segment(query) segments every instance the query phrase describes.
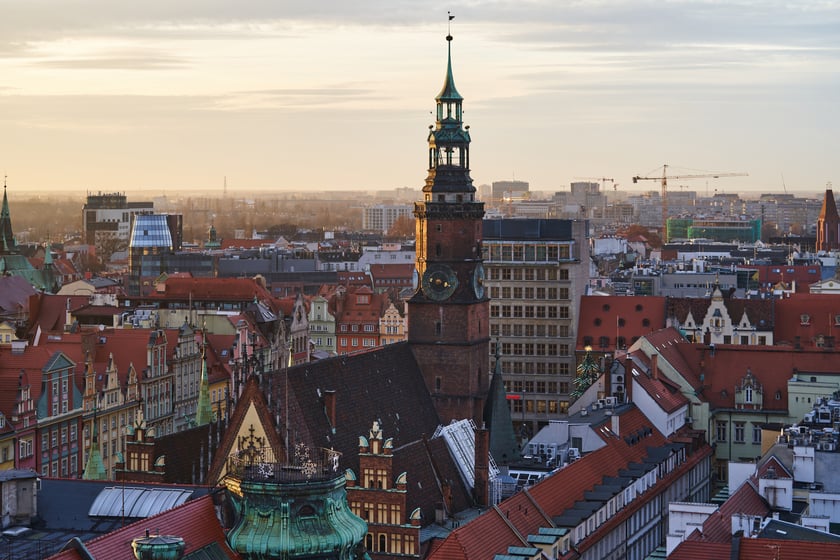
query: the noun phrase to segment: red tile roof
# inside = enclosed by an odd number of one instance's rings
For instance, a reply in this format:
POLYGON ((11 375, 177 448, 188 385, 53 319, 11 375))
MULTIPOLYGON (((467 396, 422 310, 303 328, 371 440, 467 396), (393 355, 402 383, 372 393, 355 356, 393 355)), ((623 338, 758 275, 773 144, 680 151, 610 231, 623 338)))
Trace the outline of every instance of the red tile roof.
POLYGON ((615 350, 617 337, 623 337, 626 347, 640 337, 665 326, 665 298, 657 296, 582 296, 580 302, 580 310, 578 327, 577 350, 583 350, 587 343, 596 351, 601 350, 600 342, 603 336, 608 343, 606 349, 615 350))
MULTIPOLYGON (((208 545, 215 543, 225 556, 232 560, 240 558, 226 543, 224 532, 216 515, 212 495, 205 495, 182 505, 83 543, 93 557, 111 560, 134 560, 131 543, 133 539, 144 537, 147 529, 162 529, 164 534, 183 538, 185 542, 184 554, 188 555, 208 545)), ((76 550, 71 549, 49 557, 49 560, 84 560, 76 550)))
POLYGON ((840 558, 840 543, 818 542, 799 540, 790 540, 761 538, 755 539, 741 538, 738 560, 797 560, 809 558, 814 559, 835 559, 840 558))
POLYGON ((689 343, 673 327, 651 334, 647 339, 660 354, 660 369, 663 359, 673 365, 713 408, 735 408, 735 386, 750 370, 763 388, 763 410, 783 412, 787 410, 787 382, 797 372, 840 373, 840 362, 838 352, 819 349, 794 350, 788 347, 731 345, 718 344, 712 349, 708 345, 689 343))
POLYGON ((786 343, 793 345, 798 337, 801 345, 806 346, 813 346, 815 338, 819 335, 840 337, 840 323, 836 320, 840 313, 840 294, 792 294, 791 297, 777 300, 775 305, 776 323, 774 334, 776 344, 786 343), (807 315, 807 322, 802 321, 802 315, 807 315))
POLYGON ((257 298, 261 300, 270 299, 272 295, 253 278, 170 278, 165 281, 165 289, 161 292, 156 292, 149 295, 149 299, 184 300, 248 301, 257 298))
MULTIPOLYGON (((662 375, 657 366, 657 371, 649 376, 646 371, 640 371, 638 375, 632 374, 632 367, 628 365, 627 369, 632 376, 632 380, 637 382, 640 386, 663 411, 669 414, 689 404, 689 400, 683 395, 679 386, 662 375)), ((641 352, 632 352, 633 361, 646 366, 649 372, 653 362, 641 352)))
MULTIPOLYGON (((652 433, 641 442, 630 444, 621 437, 616 437, 595 429, 606 445, 574 462, 556 473, 543 479, 528 490, 517 493, 483 515, 452 532, 444 542, 429 556, 429 560, 464 560, 476 558, 492 558, 494 554, 505 554, 508 546, 522 543, 520 535, 537 534, 539 527, 551 526, 550 519, 573 507, 576 502, 584 499, 584 493, 603 481, 603 477, 614 477, 631 463, 640 462, 647 456, 649 448, 661 447, 666 441, 665 437, 653 427, 652 433)), ((621 434, 637 432, 644 427, 652 428, 646 417, 634 407, 620 413, 619 420, 621 434)), ((619 522, 619 514, 612 521, 619 522)))

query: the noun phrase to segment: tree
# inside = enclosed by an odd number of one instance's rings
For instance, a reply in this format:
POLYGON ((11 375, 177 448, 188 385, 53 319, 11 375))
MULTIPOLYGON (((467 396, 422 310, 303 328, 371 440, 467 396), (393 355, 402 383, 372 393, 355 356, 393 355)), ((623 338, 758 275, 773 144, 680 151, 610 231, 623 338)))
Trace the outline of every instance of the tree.
POLYGON ((404 238, 413 237, 415 233, 415 220, 407 216, 398 216, 394 221, 387 233, 387 237, 398 238, 404 238))

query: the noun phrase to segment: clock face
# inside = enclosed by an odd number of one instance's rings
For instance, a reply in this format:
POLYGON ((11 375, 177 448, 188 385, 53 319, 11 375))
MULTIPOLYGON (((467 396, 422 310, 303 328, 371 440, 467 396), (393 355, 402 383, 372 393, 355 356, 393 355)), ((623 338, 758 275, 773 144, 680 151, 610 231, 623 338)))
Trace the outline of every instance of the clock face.
POLYGON ((483 266, 479 263, 473 271, 472 284, 475 295, 478 299, 483 299, 485 293, 485 289, 484 285, 485 275, 483 266))
POLYGON ((428 267, 423 276, 422 283, 422 291, 428 298, 439 301, 445 300, 451 296, 458 287, 458 281, 456 273, 449 267, 445 265, 436 265, 428 267))

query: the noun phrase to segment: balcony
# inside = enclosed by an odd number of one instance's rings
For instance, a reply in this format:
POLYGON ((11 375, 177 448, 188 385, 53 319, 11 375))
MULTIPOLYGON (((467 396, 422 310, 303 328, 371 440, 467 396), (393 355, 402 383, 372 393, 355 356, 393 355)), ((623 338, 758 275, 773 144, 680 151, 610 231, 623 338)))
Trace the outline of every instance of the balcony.
POLYGON ((274 484, 329 481, 339 476, 339 459, 341 454, 334 450, 322 448, 311 450, 299 443, 294 450, 294 457, 289 461, 284 461, 275 456, 274 450, 269 447, 250 447, 230 455, 228 459, 228 471, 230 475, 243 481, 274 484))

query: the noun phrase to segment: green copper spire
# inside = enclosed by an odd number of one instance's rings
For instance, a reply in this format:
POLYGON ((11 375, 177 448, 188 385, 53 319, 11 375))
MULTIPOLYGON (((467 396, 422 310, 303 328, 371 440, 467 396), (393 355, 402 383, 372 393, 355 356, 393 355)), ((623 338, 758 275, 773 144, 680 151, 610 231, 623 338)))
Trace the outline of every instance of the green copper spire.
POLYGON ((92 432, 92 442, 89 456, 81 479, 88 480, 107 480, 107 476, 105 467, 101 455, 98 442, 98 438, 96 409, 94 407, 94 414, 92 432))
POLYGON ((202 369, 200 382, 199 393, 195 422, 197 426, 205 425, 211 422, 212 418, 212 409, 209 392, 209 382, 206 361, 206 357, 203 351, 202 356, 202 369))
POLYGON ((453 38, 450 33, 446 38, 448 43, 447 48, 447 70, 445 80, 442 89, 435 99, 438 101, 457 100, 464 100, 456 88, 452 69, 451 54, 451 46, 453 38))
MULTIPOLYGON (((436 98, 436 123, 431 125, 428 137, 429 149, 429 165, 428 174, 423 190, 427 202, 461 203, 474 202, 475 187, 469 174, 469 154, 470 140, 469 127, 464 127, 462 119, 463 112, 462 107, 463 99, 455 86, 452 64, 451 47, 453 37, 450 33, 446 36, 447 44, 447 70, 443 86, 436 98)), ((453 18, 450 13, 449 20, 453 18)))
POLYGON ((2 210, 0 210, 0 253, 8 254, 14 251, 16 247, 11 221, 10 213, 7 195, 7 186, 4 178, 4 190, 2 206, 2 210))

